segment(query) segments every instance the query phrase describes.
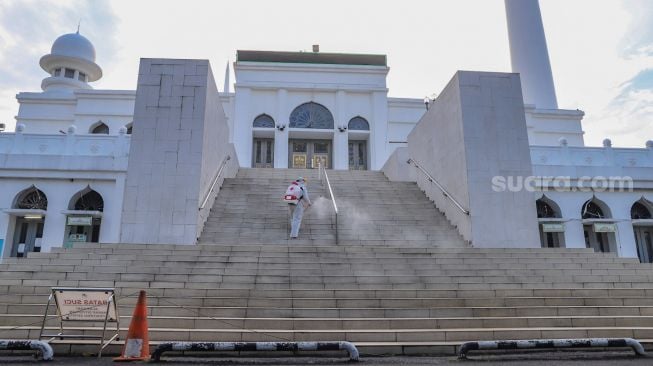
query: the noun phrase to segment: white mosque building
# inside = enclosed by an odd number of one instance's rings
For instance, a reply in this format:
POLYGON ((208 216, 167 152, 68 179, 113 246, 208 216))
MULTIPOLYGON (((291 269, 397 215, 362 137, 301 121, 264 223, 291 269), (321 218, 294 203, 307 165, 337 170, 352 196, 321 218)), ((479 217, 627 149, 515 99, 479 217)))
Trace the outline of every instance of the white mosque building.
MULTIPOLYGON (((419 128, 421 121, 434 117, 449 104, 445 91, 436 100, 388 97, 386 80, 389 69, 386 55, 323 53, 315 46, 312 52, 238 51, 233 67, 235 78, 232 92, 228 72, 223 90, 213 92, 201 77, 207 66, 185 60, 142 60, 138 90, 94 90, 91 84, 103 77, 92 43, 78 32, 59 36, 39 64, 47 74, 39 92, 21 92, 16 96, 19 104, 15 132, 0 132, 0 255, 7 257, 64 246, 77 241, 106 243, 139 242, 137 223, 128 206, 139 194, 129 182, 139 180, 132 172, 140 167, 133 156, 171 141, 161 154, 186 154, 184 143, 201 144, 202 136, 180 127, 197 116, 185 113, 189 103, 225 122, 225 146, 232 146, 239 167, 268 168, 316 168, 319 163, 333 170, 383 170, 390 179, 417 181, 422 188, 426 176, 406 162, 418 165, 442 183, 455 173, 436 165, 453 149, 445 143, 420 149, 421 144, 435 144, 448 131, 419 128), (172 115, 177 112, 177 128, 152 128, 147 116, 154 116, 163 108, 172 115), (198 101, 197 88, 207 92, 206 100, 198 101)), ((600 148, 584 146, 581 110, 559 110, 537 1, 506 0, 512 71, 507 80, 520 73, 522 95, 517 106, 527 141, 526 150, 516 150, 515 158, 534 177, 567 177, 549 182, 542 178, 531 180, 536 192, 526 192, 528 215, 520 215, 539 231, 539 244, 544 247, 588 247, 653 263, 653 142, 642 142, 643 148, 613 148, 608 138, 600 148), (627 189, 606 190, 596 185, 597 177, 627 177, 627 189), (569 189, 552 189, 562 181, 569 189), (593 189, 574 190, 568 187, 589 186, 593 189)), ((503 217, 496 215, 478 218, 468 213, 454 213, 439 195, 424 189, 473 246, 501 246, 501 233, 494 242, 482 239, 481 227, 490 235, 503 217)), ((488 187, 509 189, 510 168, 495 180, 484 180, 482 190, 470 183, 464 195, 467 208, 493 203, 475 194, 488 187)), ((150 241, 193 244, 202 228, 202 218, 180 226, 180 234, 169 233, 170 238, 150 241)), ((480 131, 479 139, 464 140, 467 153, 478 146, 500 146, 488 131, 480 131)), ((202 177, 202 187, 206 185, 206 175, 213 177, 222 160, 201 160, 201 165, 211 164, 202 177)), ((493 95, 480 86, 477 97, 492 104, 493 95)), ((469 116, 482 112, 462 103, 462 114, 469 116)), ((463 87, 468 74, 462 73, 452 78, 463 87)), ((196 213, 202 201, 185 201, 196 213)), ((455 180, 443 185, 451 191, 457 191, 455 180)), ((520 246, 519 240, 506 240, 507 246, 520 246)), ((204 125, 204 132, 214 127, 204 125)))

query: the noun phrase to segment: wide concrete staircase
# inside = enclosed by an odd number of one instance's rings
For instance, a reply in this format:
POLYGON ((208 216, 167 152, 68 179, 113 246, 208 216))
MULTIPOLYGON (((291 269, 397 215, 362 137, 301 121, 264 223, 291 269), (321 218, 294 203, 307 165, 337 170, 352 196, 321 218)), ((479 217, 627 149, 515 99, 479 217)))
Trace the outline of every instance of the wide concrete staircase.
MULTIPOLYGON (((139 289, 148 290, 150 338, 155 344, 164 341, 279 341, 344 340, 355 342, 365 354, 453 353, 463 341, 526 338, 631 337, 653 343, 653 266, 585 249, 479 249, 468 247, 412 183, 391 183, 375 172, 333 172, 331 178, 340 207, 341 243, 337 246, 333 241, 334 219, 331 211, 308 210, 300 240, 287 241, 285 205, 278 200, 295 171, 241 170, 236 180, 226 182, 215 205, 200 244, 185 246, 116 244, 88 244, 46 253, 32 253, 25 259, 4 259, 0 267, 0 338, 37 338, 50 286, 116 287, 124 336, 139 289), (412 216, 412 209, 419 212, 421 217, 412 216)), ((95 351, 90 342, 53 340, 59 352, 95 351)), ((312 171, 307 171, 313 201, 324 193, 312 171)), ((99 324, 72 324, 76 331, 88 333, 99 328, 99 324)), ((48 328, 56 329, 53 313, 48 328)))
MULTIPOLYGON (((241 169, 236 178, 225 180, 219 196, 215 203, 200 239, 200 243, 217 244, 251 243, 256 244, 285 243, 288 238, 289 228, 288 205, 281 200, 287 186, 299 176, 308 178, 307 186, 313 205, 305 214, 300 233, 300 241, 292 241, 297 244, 334 244, 336 232, 336 216, 326 188, 321 184, 316 170, 278 169, 241 169)), ((389 245, 443 247, 468 247, 456 230, 425 196, 414 183, 400 182, 390 182, 381 172, 363 171, 328 171, 339 211, 337 225, 339 238, 343 243, 362 245, 389 245)))

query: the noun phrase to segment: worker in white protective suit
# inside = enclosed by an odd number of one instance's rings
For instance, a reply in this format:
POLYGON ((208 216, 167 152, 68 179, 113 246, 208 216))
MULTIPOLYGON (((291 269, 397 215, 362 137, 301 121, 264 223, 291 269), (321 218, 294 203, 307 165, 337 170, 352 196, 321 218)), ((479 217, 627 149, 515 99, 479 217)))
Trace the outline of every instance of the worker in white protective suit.
POLYGON ((306 186, 306 181, 303 177, 299 177, 293 184, 295 184, 299 186, 301 192, 299 196, 296 204, 290 203, 288 204, 290 212, 290 219, 291 229, 290 238, 295 240, 298 236, 299 232, 303 215, 305 210, 312 205, 309 196, 306 186))

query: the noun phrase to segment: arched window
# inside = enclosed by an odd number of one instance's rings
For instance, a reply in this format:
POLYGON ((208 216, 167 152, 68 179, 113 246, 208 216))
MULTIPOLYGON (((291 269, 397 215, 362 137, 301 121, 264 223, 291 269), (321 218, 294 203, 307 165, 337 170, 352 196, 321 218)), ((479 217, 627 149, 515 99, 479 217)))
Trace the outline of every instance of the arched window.
POLYGON ((592 199, 585 202, 582 208, 581 213, 583 219, 600 219, 607 218, 609 213, 606 209, 605 205, 597 199, 592 199))
POLYGON ((109 128, 106 124, 101 121, 98 121, 97 123, 91 126, 90 131, 91 134, 109 134, 109 128))
POLYGON ((14 207, 20 209, 47 210, 48 201, 46 195, 42 191, 37 189, 34 185, 18 194, 15 201, 14 207))
POLYGON ((556 209, 555 204, 546 197, 542 197, 536 201, 537 215, 538 218, 560 218, 560 214, 558 209, 556 209))
POLYGON ((289 128, 303 128, 326 129, 334 129, 334 118, 330 111, 322 105, 312 102, 307 102, 295 108, 290 115, 289 124, 289 128))
POLYGON ((647 206, 643 203, 639 201, 633 204, 631 208, 631 219, 651 219, 652 217, 651 213, 647 206))
POLYGON ((133 122, 131 122, 125 126, 126 128, 126 134, 131 135, 133 130, 133 122))
POLYGON ((348 128, 350 131, 353 130, 358 130, 369 131, 369 124, 367 120, 362 117, 358 116, 351 119, 348 124, 348 128))
POLYGON ((84 211, 98 211, 102 212, 104 208, 104 202, 102 196, 97 192, 88 187, 83 190, 75 194, 72 198, 70 203, 69 208, 73 210, 84 211))
POLYGON ((275 123, 272 117, 266 114, 261 114, 254 119, 253 123, 253 127, 258 128, 273 128, 275 127, 275 123))

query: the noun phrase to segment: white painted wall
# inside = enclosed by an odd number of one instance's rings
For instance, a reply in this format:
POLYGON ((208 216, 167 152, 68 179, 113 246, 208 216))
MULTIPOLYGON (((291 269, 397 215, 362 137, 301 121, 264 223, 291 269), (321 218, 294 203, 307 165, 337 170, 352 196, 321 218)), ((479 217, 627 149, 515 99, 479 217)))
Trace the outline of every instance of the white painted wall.
MULTIPOLYGON (((295 138, 312 138, 329 139, 333 141, 332 166, 336 169, 348 169, 348 155, 347 144, 350 137, 349 133, 339 131, 338 126, 346 126, 351 118, 361 116, 369 121, 371 133, 363 138, 368 140, 371 169, 379 170, 387 159, 388 123, 388 107, 386 81, 388 68, 379 66, 333 65, 309 64, 293 64, 254 62, 235 62, 234 67, 236 77, 234 111, 234 140, 239 159, 242 166, 250 167, 252 163, 252 122, 259 114, 269 114, 277 125, 285 125, 286 129, 282 131, 278 130, 274 132, 275 144, 275 168, 286 168, 288 164, 288 140, 295 138), (314 102, 324 105, 334 116, 334 128, 330 131, 305 131, 289 128, 289 117, 294 108, 307 102, 314 102)), ((351 138, 362 138, 359 134, 351 138)))
POLYGON ((118 135, 120 128, 132 122, 133 118, 135 92, 123 90, 92 90, 80 89, 72 92, 60 93, 54 92, 20 93, 16 96, 19 104, 19 111, 16 118, 17 124, 25 124, 25 133, 37 133, 52 134, 61 131, 65 132, 70 125, 76 125, 78 134, 85 134, 90 133, 90 127, 100 121, 109 126, 111 135, 118 135))
POLYGON ((103 197, 105 206, 100 229, 100 242, 118 242, 120 233, 120 221, 130 137, 124 134, 116 136, 94 135, 49 135, 14 133, 1 133, 0 138, 0 205, 0 239, 4 239, 4 254, 9 253, 13 240, 15 217, 8 213, 19 193, 33 185, 44 192, 48 199, 48 207, 45 218, 42 250, 46 251, 53 247, 60 247, 64 243, 66 215, 61 211, 68 210, 72 197, 87 186, 96 191, 103 197))

